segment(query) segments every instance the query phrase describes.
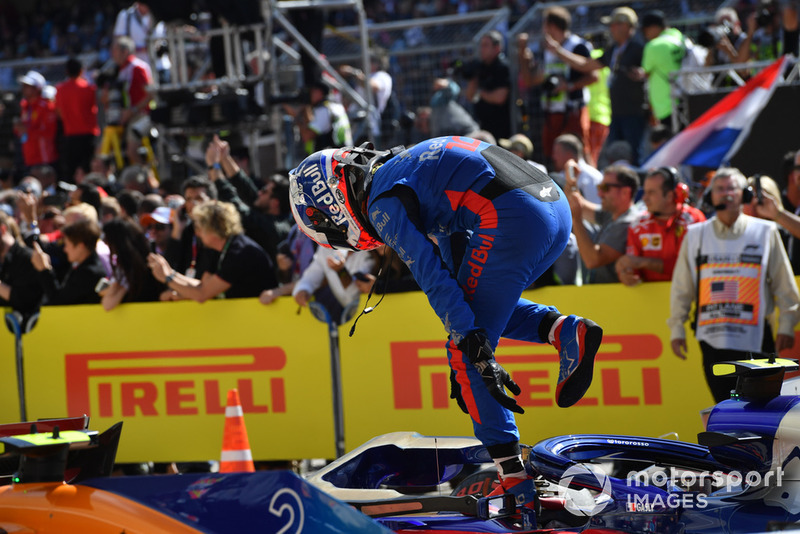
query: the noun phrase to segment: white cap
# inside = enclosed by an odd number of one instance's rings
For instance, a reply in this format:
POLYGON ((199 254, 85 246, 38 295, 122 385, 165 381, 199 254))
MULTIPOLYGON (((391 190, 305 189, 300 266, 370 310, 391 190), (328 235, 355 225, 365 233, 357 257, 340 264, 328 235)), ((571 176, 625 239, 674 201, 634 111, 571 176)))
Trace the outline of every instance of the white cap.
POLYGON ((141 214, 140 221, 141 226, 146 227, 154 223, 169 224, 170 222, 171 209, 168 207, 157 207, 153 212, 141 214))
POLYGON ((35 87, 41 90, 45 87, 46 81, 43 75, 36 71, 30 70, 25 75, 18 78, 19 83, 35 87))
POLYGON ((42 97, 48 100, 54 100, 57 94, 57 90, 55 86, 47 84, 42 91, 42 97))

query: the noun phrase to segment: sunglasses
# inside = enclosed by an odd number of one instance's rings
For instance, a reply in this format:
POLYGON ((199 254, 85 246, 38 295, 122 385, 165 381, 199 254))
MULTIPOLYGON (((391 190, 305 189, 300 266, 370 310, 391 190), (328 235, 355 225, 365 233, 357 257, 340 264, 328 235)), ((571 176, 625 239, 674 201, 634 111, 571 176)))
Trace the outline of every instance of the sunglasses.
POLYGON ((612 188, 619 188, 626 187, 626 186, 622 184, 608 183, 601 183, 597 185, 597 190, 601 192, 607 192, 612 188))

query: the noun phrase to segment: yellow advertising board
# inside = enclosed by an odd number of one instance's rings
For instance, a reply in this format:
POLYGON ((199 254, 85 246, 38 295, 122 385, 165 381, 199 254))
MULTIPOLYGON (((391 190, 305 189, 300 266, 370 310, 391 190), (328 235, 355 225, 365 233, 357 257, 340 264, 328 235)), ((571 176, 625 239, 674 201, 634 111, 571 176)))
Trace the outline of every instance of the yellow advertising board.
MULTIPOLYGON (((21 419, 20 415, 17 384, 16 351, 16 344, 15 337, 4 324, 0 329, 0 422, 15 422, 21 419)), ((0 307, 4 315, 11 310, 0 307)))
MULTIPOLYGON (((672 354, 666 322, 669 312, 669 283, 652 283, 630 288, 621 285, 545 288, 526 292, 524 297, 548 305, 556 305, 562 313, 572 313, 592 318, 604 328, 604 341, 596 361, 593 383, 583 400, 569 409, 558 408, 553 400, 558 373, 558 359, 554 347, 502 339, 495 355, 523 390, 517 400, 527 413, 516 416, 523 443, 532 444, 550 436, 574 433, 607 433, 658 436, 676 431, 682 440, 694 441, 701 428, 700 410, 714 404, 704 380, 699 349, 693 338, 688 339, 689 357, 685 362, 672 354)), ((472 435, 471 421, 449 397, 449 370, 446 357, 444 329, 422 294, 389 295, 375 312, 361 319, 355 336, 342 341, 346 445, 347 450, 376 435, 392 431, 411 430, 424 434, 472 435)))
MULTIPOLYGON (((266 308, 253 299, 223 301, 126 304, 106 313, 100 306, 45 307, 34 331, 23 336, 28 419, 90 414, 92 427, 101 431, 117 421, 125 422, 118 461, 188 461, 220 458, 226 391, 238 387, 254 458, 260 459, 333 458, 335 451, 329 330, 305 309, 299 314, 292 298, 283 298, 266 308)), ((593 384, 582 401, 568 409, 558 408, 553 401, 559 364, 554 347, 502 339, 496 357, 524 390, 517 400, 527 413, 517 416, 522 442, 530 444, 554 435, 577 433, 605 433, 650 436, 677 433, 680 439, 693 442, 701 428, 700 410, 714 403, 704 380, 699 347, 689 331, 687 361, 672 355, 666 322, 669 312, 669 283, 650 283, 631 288, 620 285, 545 288, 525 293, 526 298, 596 320, 604 329, 604 341, 596 361, 593 384)), ((408 430, 430 435, 472 435, 471 421, 449 397, 449 371, 446 358, 444 329, 422 293, 389 294, 375 312, 361 318, 355 335, 348 338, 349 323, 340 331, 345 447, 349 451, 378 434, 408 430)), ((12 334, 0 331, 0 345, 7 357, 0 359, 1 423, 19 420, 12 334)), ((798 357, 800 344, 781 356, 798 357)))
POLYGON ((308 313, 296 314, 297 307, 291 299, 283 299, 268 308, 251 299, 225 301, 128 304, 106 313, 100 306, 44 307, 38 326, 23 338, 29 419, 90 414, 92 428, 102 430, 118 421, 125 422, 117 461, 156 461, 216 459, 220 458, 227 390, 238 387, 253 455, 258 459, 320 457, 334 457, 330 355, 327 328, 308 313))

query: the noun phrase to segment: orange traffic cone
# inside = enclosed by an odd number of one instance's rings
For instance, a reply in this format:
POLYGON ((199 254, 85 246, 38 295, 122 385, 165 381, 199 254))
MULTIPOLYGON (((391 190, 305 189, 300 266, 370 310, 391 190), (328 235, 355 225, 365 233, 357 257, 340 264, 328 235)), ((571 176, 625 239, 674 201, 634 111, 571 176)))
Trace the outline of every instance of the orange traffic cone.
POLYGON ((240 402, 238 390, 235 388, 228 391, 226 413, 221 458, 219 472, 254 472, 255 470, 244 420, 242 407, 240 402))

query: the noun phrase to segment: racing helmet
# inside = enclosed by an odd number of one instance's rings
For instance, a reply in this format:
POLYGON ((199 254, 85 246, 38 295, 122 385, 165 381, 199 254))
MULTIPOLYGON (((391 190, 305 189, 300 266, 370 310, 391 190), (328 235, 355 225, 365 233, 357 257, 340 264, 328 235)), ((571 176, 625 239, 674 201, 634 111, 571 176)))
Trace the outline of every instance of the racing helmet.
POLYGON ((365 214, 367 197, 373 174, 381 164, 399 152, 400 147, 387 151, 376 151, 371 143, 365 143, 358 147, 347 147, 336 149, 326 149, 315 153, 308 157, 290 172, 290 203, 293 216, 300 229, 320 245, 329 248, 360 250, 372 250, 383 244, 365 214))

